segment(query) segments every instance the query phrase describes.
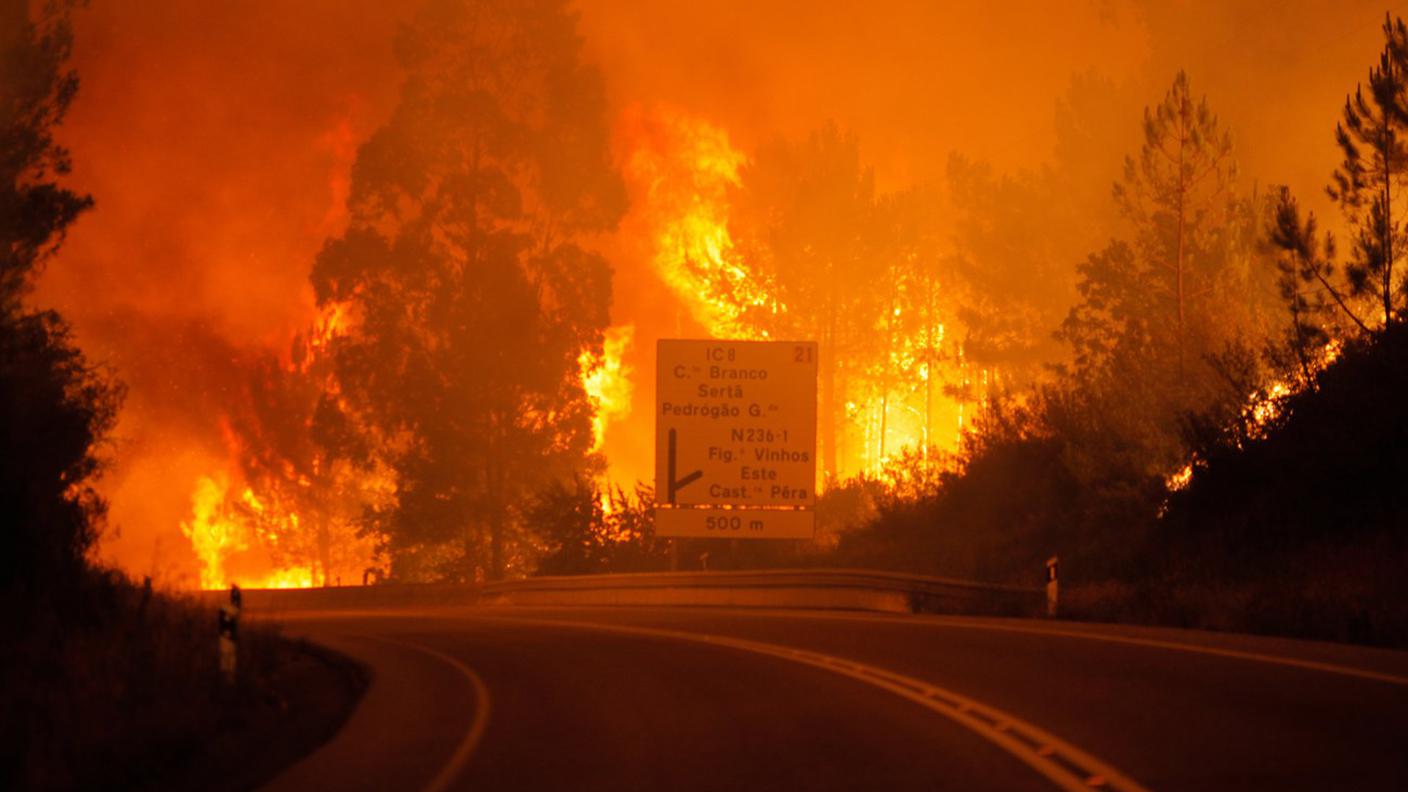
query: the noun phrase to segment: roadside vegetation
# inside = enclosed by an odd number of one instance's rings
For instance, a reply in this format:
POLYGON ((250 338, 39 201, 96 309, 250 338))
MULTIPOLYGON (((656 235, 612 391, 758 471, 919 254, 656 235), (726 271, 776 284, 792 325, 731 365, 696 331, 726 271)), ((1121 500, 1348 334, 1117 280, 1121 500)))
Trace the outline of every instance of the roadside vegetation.
POLYGON ((68 3, 33 4, 22 0, 0 3, 0 58, 5 64, 4 101, 0 103, 0 474, 0 755, 0 789, 248 788, 326 738, 348 713, 364 680, 356 668, 281 638, 274 627, 246 628, 240 643, 239 672, 233 684, 223 684, 217 670, 216 615, 209 606, 152 590, 93 563, 91 554, 105 523, 106 505, 93 486, 114 453, 111 437, 124 390, 113 374, 78 350, 62 315, 26 305, 34 278, 60 247, 67 228, 95 203, 61 185, 70 168, 69 155, 53 137, 78 89, 78 76, 66 66, 72 43, 68 3))
MULTIPOLYGON (((1059 272, 1060 245, 1029 246, 1044 219, 1059 221, 1071 203, 1052 190, 1051 173, 1000 180, 963 159, 953 161, 949 187, 974 213, 945 259, 883 219, 898 203, 871 195, 864 171, 854 169, 837 192, 863 204, 864 228, 824 231, 902 251, 886 282, 896 293, 871 320, 855 305, 844 317, 859 338, 894 338, 892 318, 914 313, 929 281, 961 284, 958 311, 970 324, 963 365, 995 372, 974 395, 971 381, 942 386, 972 396, 974 410, 956 454, 921 447, 890 456, 882 470, 847 479, 832 477, 817 507, 819 534, 815 543, 680 542, 681 567, 861 566, 1037 586, 1049 556, 1062 558, 1064 614, 1072 617, 1271 633, 1385 645, 1408 645, 1407 420, 1401 404, 1408 387, 1408 233, 1408 33, 1400 20, 1385 19, 1383 52, 1327 129, 1342 154, 1328 185, 1346 242, 1323 232, 1288 189, 1240 185, 1231 134, 1183 72, 1145 113, 1139 144, 1125 160, 1103 214, 1114 217, 1114 237, 1075 266, 1074 290, 1064 310, 1052 308, 1054 289, 1035 295, 1014 286, 1037 267, 1059 272)), ((755 234, 751 253, 770 267, 767 282, 785 281, 799 248, 828 250, 818 228, 770 201, 790 178, 854 161, 854 142, 827 129, 803 145, 763 151, 742 178, 743 238, 749 206, 764 205, 774 225, 755 234)), ((633 556, 610 543, 659 548, 646 523, 625 534, 611 528, 611 509, 569 511, 561 498, 542 501, 530 522, 555 549, 540 573, 570 568, 615 571, 618 555, 664 568, 665 552, 633 556), (589 564, 563 531, 599 537, 589 564)), ((738 319, 781 338, 831 325, 825 315, 806 327, 785 325, 798 317, 764 311, 738 319)), ((931 350, 919 345, 891 351, 887 360, 921 367, 931 350)), ((602 502, 600 493, 578 492, 578 504, 602 502)), ((824 425, 823 446, 841 442, 824 425)), ((1091 192, 1072 188, 1071 202, 1091 192)))
MULTIPOLYGON (((836 123, 736 150, 723 129, 665 111, 613 117, 609 90, 566 1, 427 0, 406 17, 394 40, 402 84, 384 119, 357 147, 343 201, 348 224, 327 237, 308 274, 320 317, 283 360, 273 352, 236 392, 224 430, 244 486, 221 487, 208 519, 202 575, 231 580, 225 524, 268 549, 272 566, 309 573, 304 581, 479 582, 526 575, 773 566, 863 566, 1037 585, 1049 556, 1061 557, 1067 614, 1389 643, 1405 642, 1390 568, 1404 563, 1392 474, 1403 447, 1391 416, 1377 417, 1377 443, 1291 443, 1294 432, 1357 437, 1374 389, 1402 395, 1388 374, 1348 376, 1359 360, 1397 360, 1389 347, 1405 318, 1408 182, 1408 32, 1389 17, 1364 85, 1345 85, 1346 104, 1324 108, 1322 135, 1339 149, 1326 166, 1332 221, 1312 217, 1289 189, 1244 177, 1238 163, 1244 147, 1196 75, 1175 69, 1146 97, 1144 114, 1116 117, 1126 89, 1092 75, 1074 78, 1056 103, 1053 147, 1038 167, 1009 173, 960 152, 918 183, 889 188, 865 161, 863 141, 836 123), (825 482, 814 543, 662 541, 654 535, 650 488, 610 483, 607 379, 627 384, 620 343, 638 316, 613 316, 613 298, 637 287, 667 304, 679 333, 731 338, 811 339, 818 343, 818 468, 825 482), (619 232, 651 269, 620 281, 597 242, 619 232), (1322 411, 1317 398, 1359 407, 1322 411)), ((631 411, 631 398, 617 393, 616 418, 631 411)), ((1173 25, 1151 6, 1149 25, 1173 25)))

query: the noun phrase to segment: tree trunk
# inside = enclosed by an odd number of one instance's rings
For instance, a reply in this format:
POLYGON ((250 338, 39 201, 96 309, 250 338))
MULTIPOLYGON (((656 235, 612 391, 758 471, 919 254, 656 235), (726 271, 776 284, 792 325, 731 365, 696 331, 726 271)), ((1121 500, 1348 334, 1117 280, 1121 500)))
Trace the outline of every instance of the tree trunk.
POLYGON ((330 548, 331 544, 326 515, 316 514, 314 518, 318 520, 316 535, 318 558, 322 573, 322 584, 325 588, 330 585, 330 548))
POLYGON ((925 314, 924 318, 925 332, 925 420, 923 458, 927 460, 933 442, 932 435, 933 413, 933 383, 937 353, 935 335, 935 311, 933 303, 933 280, 929 277, 925 277, 925 314))
POLYGON ((1294 340, 1297 358, 1299 363, 1305 386, 1314 389, 1314 385, 1311 373, 1308 352, 1309 341, 1306 337, 1301 307, 1302 301, 1299 277, 1293 277, 1291 281, 1292 294, 1291 301, 1291 313, 1295 336, 1294 340))
POLYGON ((490 563, 489 578, 494 581, 501 580, 504 575, 503 540, 503 531, 504 527, 503 512, 501 504, 497 502, 491 505, 490 514, 490 563))
POLYGON ((835 328, 836 324, 834 300, 828 307, 826 325, 823 331, 823 342, 819 351, 819 359, 821 382, 819 421, 821 433, 820 441, 822 457, 823 480, 828 483, 835 478, 837 470, 837 447, 836 360, 835 328))
POLYGON ((883 462, 885 458, 886 446, 887 421, 889 393, 888 377, 882 385, 881 414, 879 434, 879 454, 878 461, 883 462))
POLYGON ((498 427, 500 416, 496 415, 491 418, 492 438, 489 450, 490 455, 486 477, 486 485, 488 489, 488 518, 490 553, 488 578, 495 581, 502 579, 504 570, 503 545, 505 502, 502 456, 504 452, 498 427))
POLYGON ((1185 197, 1188 185, 1184 172, 1184 154, 1187 131, 1183 129, 1179 140, 1177 219, 1175 272, 1176 276, 1178 374, 1180 387, 1185 383, 1185 284, 1184 261, 1185 211, 1185 197))
POLYGON ((482 524, 478 517, 467 522, 462 538, 462 543, 464 563, 464 578, 466 582, 475 583, 477 578, 476 570, 478 566, 479 550, 482 538, 482 524))
MULTIPOLYGON (((1385 161, 1383 191, 1384 199, 1384 237, 1383 242, 1385 259, 1383 270, 1382 296, 1384 317, 1384 330, 1387 331, 1392 321, 1392 272, 1394 256, 1393 247, 1393 231, 1391 193, 1391 182, 1392 176, 1387 153, 1385 151, 1385 161)), ((1386 139, 1384 148, 1388 148, 1386 139)))

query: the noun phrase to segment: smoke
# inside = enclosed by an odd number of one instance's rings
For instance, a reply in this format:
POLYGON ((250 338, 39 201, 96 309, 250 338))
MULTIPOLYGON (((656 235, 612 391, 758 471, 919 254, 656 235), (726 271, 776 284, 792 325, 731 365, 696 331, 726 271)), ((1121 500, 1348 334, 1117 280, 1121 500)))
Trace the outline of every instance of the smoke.
MULTIPOLYGON (((374 0, 254 0, 234 5, 158 0, 137 4, 97 1, 77 18, 76 62, 83 86, 61 135, 74 154, 73 186, 93 194, 98 207, 78 223, 39 286, 35 302, 64 312, 90 356, 114 366, 131 390, 119 427, 118 462, 104 483, 117 533, 105 538, 101 553, 129 571, 190 578, 196 566, 179 528, 192 514, 191 494, 203 476, 235 469, 220 417, 240 410, 248 370, 263 355, 287 360, 290 340, 316 317, 306 273, 324 238, 341 230, 348 171, 360 142, 386 118, 401 82, 391 48, 401 10, 374 0)), ((1366 73, 1378 50, 1382 7, 1366 3, 1311 2, 1263 4, 1115 2, 974 4, 786 2, 648 3, 584 0, 578 7, 588 58, 600 64, 617 118, 665 107, 722 131, 744 155, 776 137, 797 139, 831 119, 855 135, 883 190, 942 180, 955 151, 1002 172, 1041 168, 1059 154, 1069 163, 1061 177, 1090 204, 1102 199, 1123 155, 1133 150, 1143 106, 1157 102, 1180 67, 1233 132, 1245 184, 1289 183, 1314 208, 1335 158, 1331 134, 1342 99, 1366 73)), ((606 427, 605 450, 623 478, 647 475, 654 339, 698 330, 651 265, 654 250, 638 235, 651 224, 637 205, 616 236, 600 241, 618 269, 613 323, 636 328, 621 368, 638 373, 630 419, 606 427)), ((633 140, 623 132, 619 153, 625 165, 633 140)))
POLYGON ((156 572, 174 582, 189 581, 196 566, 179 524, 190 517, 197 479, 231 467, 220 418, 240 408, 250 364, 262 353, 287 358, 291 338, 315 316, 307 269, 325 237, 341 228, 348 170, 358 144, 389 109, 398 81, 390 51, 395 19, 381 2, 197 4, 158 0, 138 5, 97 1, 76 17, 75 67, 81 78, 80 96, 60 134, 75 155, 74 185, 94 195, 98 208, 82 218, 41 283, 35 300, 64 312, 89 356, 113 366, 131 389, 118 429, 117 463, 102 485, 111 502, 112 532, 103 539, 102 555, 137 574, 156 572))

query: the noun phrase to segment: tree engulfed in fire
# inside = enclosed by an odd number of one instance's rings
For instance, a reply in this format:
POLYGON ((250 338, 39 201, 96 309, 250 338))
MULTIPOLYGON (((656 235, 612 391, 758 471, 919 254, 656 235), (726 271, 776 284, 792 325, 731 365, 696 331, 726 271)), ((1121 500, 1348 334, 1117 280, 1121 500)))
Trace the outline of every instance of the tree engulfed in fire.
MULTIPOLYGON (((198 477, 191 495, 192 516, 180 526, 200 564, 200 586, 206 589, 223 588, 235 583, 247 588, 289 588, 359 582, 376 563, 374 542, 356 530, 360 508, 386 497, 395 487, 388 476, 309 455, 313 399, 276 400, 274 414, 281 426, 255 408, 239 422, 225 416, 221 422, 229 459, 228 467, 198 477)), ((305 392, 337 396, 331 380, 320 369, 328 350, 352 320, 343 304, 332 304, 315 319, 308 333, 293 340, 291 361, 271 363, 276 382, 297 382, 305 392)))
MULTIPOLYGON (((627 143, 622 165, 635 200, 626 232, 643 234, 650 266, 682 306, 672 328, 622 323, 607 330, 600 355, 585 350, 578 359, 582 384, 593 406, 592 450, 610 456, 616 451, 606 437, 608 426, 629 419, 638 371, 626 361, 641 332, 653 337, 699 332, 717 338, 768 338, 768 330, 744 319, 751 312, 786 313, 786 303, 768 290, 735 244, 730 229, 731 196, 740 188, 748 158, 733 145, 726 131, 702 119, 668 111, 635 109, 624 114, 620 128, 627 143)), ((191 497, 191 515, 181 526, 201 564, 200 581, 203 588, 220 588, 235 582, 248 587, 290 587, 356 582, 378 564, 374 542, 356 531, 358 509, 396 489, 389 476, 346 470, 314 476, 290 466, 263 482, 246 480, 249 457, 261 455, 260 440, 227 431, 231 461, 226 469, 207 472, 196 481, 191 497), (309 503, 318 505, 316 517, 303 513, 309 503), (304 493, 295 497, 280 497, 279 492, 304 493), (327 550, 335 536, 336 554, 327 550)), ((949 370, 940 371, 929 350, 950 345, 943 322, 902 332, 905 309, 896 304, 882 322, 892 337, 877 361, 845 361, 853 370, 882 369, 887 373, 856 386, 836 408, 846 443, 837 468, 841 473, 883 475, 896 454, 952 448, 962 427, 965 405, 943 381, 967 389, 972 375, 989 385, 995 372, 969 372, 958 349, 952 351, 949 370), (951 431, 934 432, 936 414, 951 431)), ((308 378, 322 388, 335 390, 335 384, 317 370, 329 348, 354 320, 342 304, 332 304, 315 319, 308 333, 294 342, 292 360, 282 364, 286 375, 308 378)))
POLYGON ((738 321, 744 306, 768 304, 768 296, 737 263, 729 226, 729 189, 737 187, 746 157, 732 146, 727 132, 702 120, 661 110, 650 112, 634 109, 622 120, 623 135, 629 139, 630 150, 623 165, 637 204, 632 211, 642 217, 653 248, 651 265, 689 311, 689 317, 716 338, 750 338, 756 335, 738 321), (710 285, 723 280, 735 286, 734 299, 723 299, 710 285))
MULTIPOLYGON (((652 267, 706 335, 718 338, 768 338, 774 335, 765 324, 747 319, 788 313, 787 301, 773 292, 731 234, 731 197, 749 186, 743 183, 750 158, 734 147, 727 131, 705 120, 665 109, 627 112, 621 126, 627 145, 624 167, 636 203, 632 210, 648 240, 652 267)), ((935 295, 940 287, 932 278, 926 325, 906 324, 905 308, 895 303, 874 332, 889 335, 887 347, 864 360, 849 356, 841 364, 868 375, 836 407, 844 439, 836 468, 839 475, 882 474, 892 459, 907 449, 922 452, 952 449, 963 427, 964 402, 956 394, 978 389, 968 380, 975 375, 985 387, 995 384, 996 371, 969 372, 960 350, 947 336, 935 295)), ((875 279, 886 279, 886 262, 874 261, 875 279)), ((672 330, 676 336, 688 332, 682 317, 672 330)))
POLYGON ((611 327, 606 332, 601 356, 597 356, 588 351, 582 353, 578 360, 580 366, 583 386, 594 408, 592 427, 593 435, 592 452, 603 450, 607 425, 629 414, 633 389, 631 378, 633 370, 624 364, 624 356, 634 340, 634 327, 629 325, 611 327))
POLYGON ((271 555, 278 551, 282 535, 298 531, 298 515, 284 515, 289 531, 262 531, 258 529, 259 518, 264 516, 265 508, 250 488, 246 488, 232 501, 229 478, 224 474, 200 477, 192 494, 192 517, 181 526, 201 564, 200 585, 202 589, 220 589, 235 583, 251 588, 296 588, 314 586, 314 571, 310 565, 278 566, 271 555))

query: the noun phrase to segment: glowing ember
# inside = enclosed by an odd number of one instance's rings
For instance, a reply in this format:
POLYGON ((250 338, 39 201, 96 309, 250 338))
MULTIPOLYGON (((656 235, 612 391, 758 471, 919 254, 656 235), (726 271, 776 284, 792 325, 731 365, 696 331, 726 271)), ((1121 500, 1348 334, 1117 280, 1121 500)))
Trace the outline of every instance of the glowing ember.
POLYGON ((339 302, 330 304, 324 308, 316 319, 311 332, 307 340, 308 351, 313 355, 324 352, 333 340, 346 332, 350 323, 350 311, 347 304, 339 302))
POLYGON ((1182 468, 1169 476, 1165 480, 1165 488, 1170 492, 1176 492, 1185 489, 1191 481, 1194 471, 1194 467, 1192 463, 1188 463, 1182 468))
POLYGON ((1255 398, 1249 408, 1252 423, 1255 431, 1259 433, 1272 423, 1281 413, 1285 398, 1293 392, 1285 382, 1274 382, 1255 398))

